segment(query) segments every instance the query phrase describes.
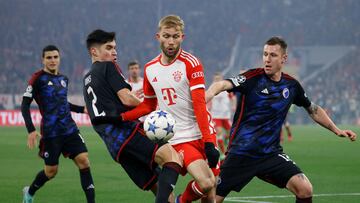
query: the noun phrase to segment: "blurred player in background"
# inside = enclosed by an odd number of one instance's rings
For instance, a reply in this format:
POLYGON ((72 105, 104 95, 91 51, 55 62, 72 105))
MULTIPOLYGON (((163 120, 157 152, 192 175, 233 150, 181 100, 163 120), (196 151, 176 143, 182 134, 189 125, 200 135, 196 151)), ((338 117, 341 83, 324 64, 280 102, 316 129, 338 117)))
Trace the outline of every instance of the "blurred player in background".
MULTIPOLYGON (((220 159, 223 160, 225 156, 226 147, 224 146, 228 144, 229 132, 231 127, 231 123, 230 118, 231 120, 232 113, 235 109, 236 102, 236 98, 233 93, 221 92, 212 99, 208 106, 214 121, 217 135, 217 142, 221 152, 222 153, 220 159)), ((213 77, 213 82, 217 82, 223 80, 223 76, 220 72, 216 72, 213 77)))
POLYGON ((343 130, 339 129, 320 106, 310 102, 299 82, 292 77, 282 72, 283 67, 287 59, 287 44, 282 38, 276 37, 272 37, 265 43, 263 51, 263 68, 252 69, 242 74, 213 84, 206 93, 207 101, 211 100, 214 96, 223 91, 242 92, 241 99, 238 104, 232 127, 228 153, 222 166, 216 193, 217 193, 217 202, 222 202, 227 195, 233 190, 238 192, 250 182, 255 176, 265 181, 282 188, 286 188, 294 194, 295 194, 297 203, 308 203, 312 202, 312 196, 313 192, 311 183, 296 164, 284 153, 280 143, 280 133, 282 125, 290 107, 293 103, 306 109, 312 119, 335 134, 340 137, 347 137, 352 141, 356 141, 356 134, 350 130, 343 130))
POLYGON ((201 63, 196 57, 181 49, 181 44, 184 38, 184 21, 178 16, 174 15, 170 15, 162 18, 159 23, 156 36, 160 44, 161 54, 145 65, 144 74, 144 100, 139 106, 132 110, 122 114, 123 120, 133 120, 139 117, 154 111, 158 103, 160 109, 168 112, 172 114, 176 121, 176 129, 174 137, 169 141, 176 150, 183 156, 184 161, 183 176, 188 172, 194 179, 188 184, 184 193, 177 197, 177 202, 189 202, 205 197, 204 201, 214 202, 215 198, 215 177, 218 173, 218 163, 219 153, 216 147, 216 140, 214 128, 210 123, 211 117, 206 108, 205 97, 205 84, 203 68, 201 63), (209 169, 213 167, 213 172, 209 169))
POLYGON ((139 62, 135 61, 132 61, 128 63, 128 81, 127 81, 130 85, 132 89, 132 92, 142 101, 144 97, 143 90, 143 79, 141 76, 141 68, 139 62))
POLYGON ((23 203, 32 203, 35 192, 43 186, 46 182, 55 177, 58 170, 59 157, 61 153, 66 157, 72 159, 79 169, 80 173, 81 184, 86 196, 88 203, 95 203, 95 193, 93 181, 90 171, 90 165, 86 146, 75 123, 72 118, 70 111, 84 113, 85 107, 79 106, 69 103, 67 98, 68 84, 68 78, 59 73, 60 57, 59 49, 55 46, 49 45, 42 50, 42 57, 43 69, 34 73, 29 81, 28 86, 24 94, 21 108, 28 133, 27 145, 31 150, 36 144, 38 134, 32 122, 30 111, 30 105, 34 98, 38 105, 42 116, 41 125, 41 135, 39 156, 43 158, 45 163, 44 169, 39 172, 30 186, 23 189, 24 194, 23 203))
POLYGON ((288 115, 286 117, 284 121, 283 128, 281 129, 280 136, 280 141, 281 143, 284 142, 284 134, 283 129, 284 127, 287 134, 287 139, 290 143, 293 139, 292 132, 291 133, 290 123, 288 117, 293 111, 294 107, 294 105, 291 105, 289 109, 288 115))
POLYGON ((115 63, 117 59, 115 33, 101 30, 95 30, 88 35, 87 40, 87 46, 92 62, 91 70, 85 75, 83 91, 85 101, 91 121, 95 130, 100 136, 106 145, 109 152, 113 159, 122 166, 128 175, 137 186, 144 190, 151 190, 156 196, 156 202, 161 203, 168 202, 168 199, 176 184, 181 167, 181 158, 171 145, 167 144, 159 146, 148 139, 144 134, 142 123, 133 121, 121 121, 103 120, 99 123, 97 119, 105 118, 105 116, 112 116, 119 117, 120 114, 138 105, 140 101, 131 91, 131 86, 126 82, 119 66, 115 63), (158 164, 162 166, 160 174, 158 172, 158 164))
MULTIPOLYGON (((286 117, 283 125, 283 128, 285 128, 285 130, 287 134, 287 139, 290 143, 293 139, 292 132, 291 133, 290 123, 286 117)), ((280 142, 284 142, 284 134, 283 129, 282 129, 280 133, 280 142)))
MULTIPOLYGON (((141 100, 139 101, 143 101, 144 97, 143 88, 143 79, 141 76, 141 70, 140 65, 138 61, 135 60, 128 63, 128 79, 127 81, 130 85, 135 96, 141 100)), ((142 122, 144 122, 146 115, 138 119, 142 122)))

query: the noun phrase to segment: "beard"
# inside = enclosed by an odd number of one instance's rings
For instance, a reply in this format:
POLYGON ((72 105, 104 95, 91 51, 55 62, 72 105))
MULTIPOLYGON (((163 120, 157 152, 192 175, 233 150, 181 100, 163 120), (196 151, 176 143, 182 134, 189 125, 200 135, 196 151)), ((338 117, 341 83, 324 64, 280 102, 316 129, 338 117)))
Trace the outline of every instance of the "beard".
POLYGON ((162 43, 160 47, 165 56, 171 59, 174 59, 177 55, 180 49, 180 46, 172 48, 170 52, 169 49, 165 48, 165 47, 162 43))

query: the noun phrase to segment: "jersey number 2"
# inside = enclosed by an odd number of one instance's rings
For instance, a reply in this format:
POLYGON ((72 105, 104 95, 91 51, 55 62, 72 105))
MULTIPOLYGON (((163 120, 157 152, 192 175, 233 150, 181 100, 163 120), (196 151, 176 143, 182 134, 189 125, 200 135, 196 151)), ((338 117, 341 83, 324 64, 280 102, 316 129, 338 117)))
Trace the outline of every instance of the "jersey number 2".
POLYGON ((87 93, 92 95, 93 96, 92 103, 92 107, 94 114, 96 117, 99 116, 104 116, 106 115, 104 111, 103 110, 100 114, 96 106, 97 98, 91 86, 90 85, 87 89, 87 93))

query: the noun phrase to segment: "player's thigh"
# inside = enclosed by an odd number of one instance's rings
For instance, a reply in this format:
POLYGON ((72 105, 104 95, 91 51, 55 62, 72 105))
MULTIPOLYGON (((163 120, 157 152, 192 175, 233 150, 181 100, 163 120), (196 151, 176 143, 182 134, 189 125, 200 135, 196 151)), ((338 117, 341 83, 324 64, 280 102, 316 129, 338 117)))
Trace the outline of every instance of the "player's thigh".
POLYGON ((85 142, 80 133, 81 132, 76 132, 64 138, 64 144, 62 148, 62 152, 65 157, 70 157, 68 158, 73 159, 76 157, 81 154, 81 156, 77 158, 79 162, 82 161, 82 165, 87 164, 83 162, 87 162, 88 162, 87 157, 87 152, 88 152, 85 142))
POLYGON ((44 161, 46 166, 57 166, 59 162, 59 157, 61 153, 62 147, 64 143, 63 137, 54 137, 56 138, 51 138, 43 139, 43 137, 40 141, 39 148, 39 155, 44 161))
POLYGON ((257 177, 280 188, 285 188, 288 182, 294 175, 298 174, 302 174, 302 172, 300 168, 291 160, 289 156, 284 153, 280 153, 265 159, 264 160, 259 167, 259 172, 257 173, 257 177))
POLYGON ((205 160, 205 155, 203 147, 202 148, 203 145, 200 140, 193 140, 195 141, 184 142, 186 143, 181 143, 173 145, 172 146, 179 154, 182 159, 183 165, 182 169, 181 174, 184 175, 187 173, 187 168, 193 161, 198 160, 200 159, 205 160))
POLYGON ((182 165, 182 160, 177 152, 171 145, 167 143, 159 147, 156 152, 155 157, 155 162, 158 164, 162 166, 164 163, 173 162, 177 163, 180 165, 182 165))
POLYGON ((260 161, 249 158, 229 153, 226 157, 221 167, 220 174, 218 178, 216 191, 217 199, 224 199, 220 197, 225 197, 232 191, 240 192, 255 176, 257 167, 260 161))
POLYGON ((231 123, 230 119, 224 119, 223 122, 223 126, 224 128, 227 132, 230 131, 231 127, 231 123))

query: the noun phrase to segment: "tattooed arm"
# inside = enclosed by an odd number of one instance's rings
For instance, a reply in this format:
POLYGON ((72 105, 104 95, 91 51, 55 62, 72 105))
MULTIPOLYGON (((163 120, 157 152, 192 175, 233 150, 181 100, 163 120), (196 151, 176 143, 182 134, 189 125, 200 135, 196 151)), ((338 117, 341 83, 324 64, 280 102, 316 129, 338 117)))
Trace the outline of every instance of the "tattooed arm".
POLYGON ((325 128, 333 132, 337 135, 341 137, 350 137, 348 138, 352 141, 355 141, 356 139, 356 135, 353 131, 349 130, 343 130, 339 129, 327 114, 324 109, 317 105, 318 104, 311 103, 310 107, 306 108, 307 111, 312 119, 319 124, 325 128))

